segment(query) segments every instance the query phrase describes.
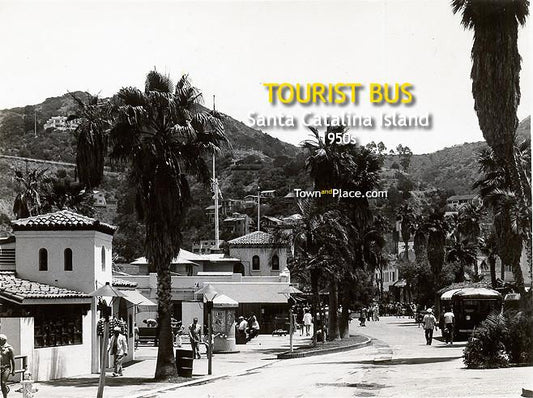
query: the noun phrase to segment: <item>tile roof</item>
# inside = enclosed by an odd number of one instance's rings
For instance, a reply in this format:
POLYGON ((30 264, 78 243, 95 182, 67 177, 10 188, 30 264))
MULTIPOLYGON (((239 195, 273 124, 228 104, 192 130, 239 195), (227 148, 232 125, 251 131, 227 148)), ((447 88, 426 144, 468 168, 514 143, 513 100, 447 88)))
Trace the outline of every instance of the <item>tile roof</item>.
POLYGON ((137 283, 117 278, 113 278, 112 281, 112 286, 121 287, 137 287, 137 283))
POLYGON ((87 299, 88 304, 91 298, 85 293, 64 288, 53 286, 16 277, 15 272, 4 271, 0 271, 0 297, 23 304, 27 301, 34 299, 43 300, 66 299, 87 299))
POLYGON ((261 231, 256 231, 249 234, 233 239, 228 242, 230 246, 249 246, 266 245, 270 246, 274 245, 274 238, 271 234, 261 231))
POLYGON ((109 234, 113 234, 116 229, 114 226, 101 222, 98 220, 72 212, 68 210, 62 210, 56 212, 20 219, 12 221, 13 230, 17 231, 24 230, 95 230, 109 234))

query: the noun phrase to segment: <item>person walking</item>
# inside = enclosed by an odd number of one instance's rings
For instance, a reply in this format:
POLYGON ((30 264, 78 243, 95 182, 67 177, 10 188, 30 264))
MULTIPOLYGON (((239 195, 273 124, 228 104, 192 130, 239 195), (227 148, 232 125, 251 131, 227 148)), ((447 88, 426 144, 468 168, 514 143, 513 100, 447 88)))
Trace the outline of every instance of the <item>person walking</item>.
POLYGON ((128 348, 127 341, 126 337, 122 334, 122 330, 118 325, 113 330, 113 335, 109 341, 108 350, 110 354, 114 356, 113 376, 123 376, 123 372, 122 363, 124 359, 128 352, 128 348))
POLYGON ((198 323, 198 319, 199 318, 195 317, 192 324, 190 324, 188 329, 189 331, 189 337, 191 346, 193 353, 195 359, 200 359, 201 357, 199 347, 199 345, 201 341, 201 328, 199 324, 198 323))
POLYGON ((426 342, 427 345, 431 345, 432 343, 433 334, 433 330, 437 328, 437 322, 435 317, 432 312, 433 312, 431 307, 427 309, 427 314, 424 316, 423 320, 426 342))
POLYGON ((237 326, 237 339, 236 343, 239 344, 245 344, 247 340, 247 334, 246 332, 248 327, 248 323, 244 317, 245 316, 239 316, 237 326))
POLYGON ((376 303, 374 306, 373 311, 373 319, 374 321, 378 321, 380 320, 379 315, 379 304, 376 303))
POLYGON ((367 310, 366 307, 365 307, 360 310, 360 314, 359 318, 360 324, 361 327, 365 327, 366 325, 367 310))
POLYGON ((1 388, 3 398, 7 398, 8 394, 10 390, 7 384, 8 379, 10 375, 14 377, 15 373, 14 352, 12 347, 7 342, 7 338, 5 334, 0 334, 0 364, 1 374, 0 378, 1 388))
POLYGON ((444 319, 444 327, 443 332, 445 339, 446 344, 451 343, 449 344, 453 345, 454 331, 455 317, 453 312, 451 308, 447 308, 449 309, 444 313, 443 317, 444 319))
POLYGON ((255 337, 259 334, 260 326, 258 321, 255 315, 252 315, 250 319, 250 332, 248 337, 248 341, 252 340, 255 337))
POLYGON ((310 309, 306 309, 305 312, 305 314, 303 316, 303 325, 305 328, 305 330, 306 336, 310 336, 310 330, 312 323, 313 319, 312 315, 309 310, 310 309))
POLYGON ((140 336, 140 332, 139 328, 135 322, 134 324, 134 329, 133 327, 134 335, 134 350, 137 350, 138 348, 139 340, 140 336))

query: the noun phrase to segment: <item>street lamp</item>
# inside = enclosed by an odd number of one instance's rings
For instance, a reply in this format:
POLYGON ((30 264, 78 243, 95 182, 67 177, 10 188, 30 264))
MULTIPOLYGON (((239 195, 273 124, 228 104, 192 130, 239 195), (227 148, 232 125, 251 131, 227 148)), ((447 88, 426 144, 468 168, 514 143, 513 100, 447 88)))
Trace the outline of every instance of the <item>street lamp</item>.
POLYGON ((89 296, 102 298, 105 297, 111 297, 111 303, 109 307, 104 300, 101 300, 98 306, 98 310, 100 310, 100 314, 104 321, 104 328, 101 346, 100 361, 100 365, 101 365, 99 382, 97 394, 97 398, 102 398, 105 384, 105 362, 106 346, 109 334, 109 317, 111 314, 111 309, 114 297, 124 297, 124 294, 111 286, 109 282, 106 282, 106 284, 100 288, 88 294, 89 296))
POLYGON ((206 305, 208 321, 208 375, 212 375, 212 355, 213 351, 212 326, 212 316, 213 302, 214 298, 219 294, 212 286, 213 285, 208 284, 201 289, 195 292, 195 294, 203 294, 206 305))
POLYGON ((304 293, 293 286, 289 285, 287 288, 280 292, 279 293, 284 295, 287 299, 289 306, 289 324, 290 328, 289 332, 290 338, 290 352, 293 352, 293 338, 294 322, 292 309, 291 300, 292 299, 291 294, 299 294, 304 293))

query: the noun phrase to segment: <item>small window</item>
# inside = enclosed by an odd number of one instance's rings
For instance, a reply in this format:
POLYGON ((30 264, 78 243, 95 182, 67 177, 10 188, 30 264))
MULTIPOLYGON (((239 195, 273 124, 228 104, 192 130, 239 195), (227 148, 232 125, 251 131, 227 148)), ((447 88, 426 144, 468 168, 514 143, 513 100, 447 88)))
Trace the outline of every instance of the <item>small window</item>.
POLYGON ((46 249, 42 248, 39 251, 39 271, 47 271, 48 269, 48 254, 46 249))
POLYGON ((69 248, 68 248, 64 250, 64 270, 67 271, 71 271, 73 270, 72 263, 72 250, 69 248))
POLYGON ((260 261, 259 256, 255 255, 252 259, 252 270, 255 271, 259 271, 260 269, 260 261))
POLYGON ((102 246, 101 251, 101 265, 102 271, 105 271, 106 269, 106 255, 105 246, 102 246))
POLYGON ((272 258, 272 270, 277 271, 279 271, 279 257, 276 255, 275 254, 272 258))

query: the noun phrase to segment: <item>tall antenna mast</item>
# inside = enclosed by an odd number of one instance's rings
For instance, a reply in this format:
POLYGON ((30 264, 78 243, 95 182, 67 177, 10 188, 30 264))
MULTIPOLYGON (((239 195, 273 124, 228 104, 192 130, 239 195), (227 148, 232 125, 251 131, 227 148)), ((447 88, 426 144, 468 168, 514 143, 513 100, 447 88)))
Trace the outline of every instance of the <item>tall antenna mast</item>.
MULTIPOLYGON (((212 187, 214 194, 214 203, 215 211, 214 215, 215 231, 215 250, 218 250, 220 245, 219 232, 219 191, 218 180, 216 177, 216 169, 215 152, 213 152, 212 159, 213 178, 212 187)), ((215 111, 215 95, 213 95, 213 111, 215 111)))

